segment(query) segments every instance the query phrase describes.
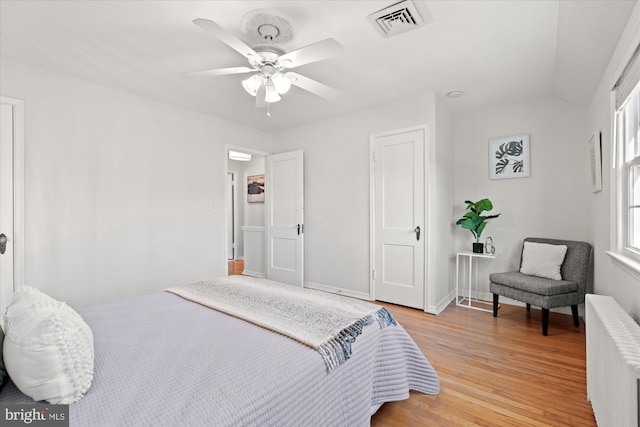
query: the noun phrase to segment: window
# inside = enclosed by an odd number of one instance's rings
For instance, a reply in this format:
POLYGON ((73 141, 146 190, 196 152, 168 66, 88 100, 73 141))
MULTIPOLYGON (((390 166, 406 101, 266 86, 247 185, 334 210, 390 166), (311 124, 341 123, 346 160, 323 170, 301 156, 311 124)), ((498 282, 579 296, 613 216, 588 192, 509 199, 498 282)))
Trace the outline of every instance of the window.
POLYGON ((640 82, 640 60, 637 50, 615 86, 614 151, 613 176, 615 187, 613 198, 616 213, 613 222, 615 230, 612 236, 612 250, 609 254, 640 274, 640 82))
POLYGON ((640 142, 638 138, 639 124, 639 105, 638 86, 636 86, 625 102, 616 112, 616 127, 615 132, 617 143, 623 153, 620 166, 622 190, 624 214, 622 224, 626 223, 626 227, 623 226, 624 246, 628 249, 640 255, 640 142))

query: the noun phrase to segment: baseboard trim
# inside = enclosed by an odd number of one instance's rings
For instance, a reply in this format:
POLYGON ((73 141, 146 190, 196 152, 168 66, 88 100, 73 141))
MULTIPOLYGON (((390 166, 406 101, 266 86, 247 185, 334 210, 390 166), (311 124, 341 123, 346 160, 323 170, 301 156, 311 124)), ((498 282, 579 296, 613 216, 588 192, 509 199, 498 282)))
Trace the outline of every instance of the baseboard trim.
POLYGON ((434 306, 429 306, 426 312, 431 314, 438 315, 444 311, 455 299, 455 291, 451 291, 447 296, 434 306))
POLYGON ((265 273, 251 271, 245 269, 242 274, 248 276, 260 278, 264 279, 266 277, 265 273))
MULTIPOLYGON (((453 290, 435 306, 431 305, 425 311, 428 313, 438 315, 444 311, 451 303, 455 301, 456 295, 455 289, 453 290)), ((502 296, 499 297, 500 304, 504 304, 525 307, 525 303, 502 296)), ((493 294, 489 292, 479 292, 477 296, 481 300, 488 302, 493 302, 493 294)), ((571 309, 568 307, 560 307, 549 309, 552 312, 571 315, 571 309)), ((578 304, 579 316, 584 318, 584 304, 578 304)), ((532 306, 532 309, 540 310, 540 307, 532 306)), ((460 296, 466 296, 466 292, 462 291, 460 296)), ((475 298, 475 291, 472 296, 475 298)))
POLYGON ((330 286, 311 282, 305 281, 304 283, 304 287, 307 288, 345 296, 371 301, 369 294, 330 286))

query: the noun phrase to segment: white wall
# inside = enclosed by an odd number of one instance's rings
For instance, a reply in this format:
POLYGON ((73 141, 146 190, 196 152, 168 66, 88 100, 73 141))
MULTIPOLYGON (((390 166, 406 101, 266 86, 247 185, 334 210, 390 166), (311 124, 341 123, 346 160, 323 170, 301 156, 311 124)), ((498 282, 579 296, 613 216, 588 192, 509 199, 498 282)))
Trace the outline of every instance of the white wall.
MULTIPOLYGON (((489 294, 488 275, 493 272, 518 270, 522 240, 526 237, 543 237, 593 242, 589 227, 588 139, 586 110, 574 106, 556 98, 546 98, 525 103, 484 109, 456 116, 455 133, 455 220, 461 217, 465 211, 465 200, 491 199, 495 206, 491 214, 501 213, 500 217, 489 221, 480 241, 492 236, 498 257, 493 261, 483 260, 479 263, 479 277, 487 280, 479 280, 479 291, 489 294), (489 180, 488 139, 523 133, 530 133, 530 146, 531 176, 528 178, 489 180)), ((456 226, 455 231, 456 250, 471 250, 473 238, 469 231, 456 226)))
POLYGON ((164 288, 226 274, 224 236, 225 177, 223 172, 226 159, 224 143, 270 150, 272 136, 248 128, 62 75, 16 63, 4 57, 0 59, 0 93, 25 100, 25 236, 26 282, 77 308, 135 295, 158 291, 164 288))
MULTIPOLYGON (((340 290, 350 294, 365 297, 369 294, 370 260, 369 224, 370 202, 369 140, 370 134, 422 124, 431 122, 429 140, 435 142, 435 101, 433 93, 426 93, 415 97, 315 123, 310 125, 277 133, 274 139, 274 149, 276 153, 302 149, 305 153, 305 282, 309 285, 328 290, 340 290)), ((447 288, 449 284, 447 275, 434 270, 433 277, 444 280, 439 284, 447 288)), ((449 227, 448 223, 438 224, 442 217, 434 217, 433 227, 449 227)), ((439 234, 433 244, 437 247, 441 243, 445 249, 449 242, 438 242, 439 234)), ((453 176, 452 165, 442 165, 444 169, 453 176)), ((446 139, 446 131, 440 139, 443 143, 446 139)), ((447 210, 445 199, 442 209, 447 210)), ((441 161, 446 162, 448 157, 444 156, 441 161)))
POLYGON ((428 290, 435 293, 429 296, 429 312, 438 313, 442 311, 455 295, 454 217, 455 193, 454 124, 453 115, 447 110, 439 99, 435 97, 435 117, 432 121, 436 124, 433 129, 435 145, 430 155, 435 158, 430 163, 429 179, 431 183, 431 189, 436 193, 434 199, 436 203, 428 208, 431 218, 430 234, 435 237, 429 241, 429 249, 436 271, 427 273, 431 281, 437 283, 428 290))
MULTIPOLYGON (((222 170, 226 157, 223 145, 241 146, 267 152, 272 151, 271 135, 69 77, 2 59, 1 94, 25 100, 27 124, 25 149, 26 189, 26 282, 78 308, 225 274, 224 223, 225 180, 222 170)), ((430 126, 430 140, 444 147, 441 161, 450 162, 450 115, 444 111, 436 120, 435 96, 431 93, 278 134, 277 153, 301 148, 306 151, 306 281, 363 295, 369 293, 369 134, 441 120, 444 130, 436 137, 435 126, 430 126)), ((434 247, 452 248, 452 239, 440 213, 452 210, 445 202, 435 205, 434 247)), ((451 197, 453 165, 445 165, 430 173, 441 181, 441 197, 451 197)), ((245 204, 245 225, 264 226, 263 204, 245 204)), ((444 287, 434 297, 446 295, 451 287, 446 267, 430 272, 444 287)), ((451 249, 436 255, 447 263, 451 249)), ((253 171, 245 166, 244 176, 253 171)))
POLYGON ((640 278, 630 275, 604 254, 610 242, 610 143, 611 133, 609 93, 612 77, 627 46, 638 42, 639 7, 635 11, 587 112, 553 97, 456 115, 455 122, 431 93, 271 135, 231 123, 0 58, 0 93, 25 100, 25 168, 26 282, 78 307, 155 291, 165 287, 225 274, 224 231, 224 144, 278 152, 300 149, 305 150, 306 242, 306 281, 363 295, 369 292, 369 134, 431 122, 429 138, 435 143, 435 170, 428 171, 437 183, 433 236, 439 263, 444 266, 429 274, 439 283, 429 301, 437 305, 452 291, 452 253, 471 246, 471 234, 452 225, 463 212, 463 200, 491 197, 502 216, 489 224, 483 237, 492 236, 500 257, 480 267, 480 276, 516 268, 520 241, 529 234, 590 241, 595 247, 595 292, 614 296, 629 312, 640 313, 640 278), (531 178, 493 181, 488 179, 488 138, 530 132, 532 171, 531 178), (598 129, 603 131, 604 190, 596 194, 588 190, 587 138, 598 129))
POLYGON ((640 275, 630 273, 612 260, 605 252, 610 249, 611 232, 610 228, 613 211, 611 207, 612 163, 612 105, 610 95, 612 87, 636 46, 640 43, 640 4, 637 4, 622 35, 614 53, 588 109, 588 116, 587 131, 593 133, 602 131, 603 192, 589 193, 587 206, 590 234, 590 238, 594 243, 595 248, 594 259, 594 293, 612 296, 628 312, 636 317, 640 317, 640 275))

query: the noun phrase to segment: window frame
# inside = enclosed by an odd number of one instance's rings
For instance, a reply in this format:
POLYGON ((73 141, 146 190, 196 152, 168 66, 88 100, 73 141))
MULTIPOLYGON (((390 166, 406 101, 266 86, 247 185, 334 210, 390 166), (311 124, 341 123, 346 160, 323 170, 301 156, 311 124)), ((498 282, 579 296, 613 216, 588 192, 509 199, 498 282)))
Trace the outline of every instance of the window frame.
MULTIPOLYGON (((630 253, 639 257, 640 257, 640 237, 636 243, 636 240, 633 236, 635 234, 633 217, 632 213, 634 209, 640 209, 640 200, 633 202, 632 198, 635 188, 631 181, 634 176, 632 169, 636 167, 640 167, 640 155, 637 155, 631 160, 625 163, 626 187, 626 198, 625 209, 627 218, 626 219, 625 247, 630 253)), ((636 186, 640 187, 640 183, 639 182, 636 186)))
MULTIPOLYGON (((616 90, 612 90, 612 131, 613 135, 612 158, 612 187, 611 198, 613 215, 612 216, 611 250, 606 253, 635 275, 640 276, 640 241, 636 243, 636 247, 631 246, 632 237, 631 198, 634 187, 630 181, 632 176, 631 169, 640 165, 640 141, 635 141, 636 146, 635 155, 631 160, 627 161, 626 120, 620 113, 629 106, 631 99, 635 98, 635 103, 640 103, 640 80, 620 107, 616 109, 616 90)), ((635 120, 640 121, 640 106, 637 107, 635 120)), ((636 133, 637 139, 640 133, 636 133)))

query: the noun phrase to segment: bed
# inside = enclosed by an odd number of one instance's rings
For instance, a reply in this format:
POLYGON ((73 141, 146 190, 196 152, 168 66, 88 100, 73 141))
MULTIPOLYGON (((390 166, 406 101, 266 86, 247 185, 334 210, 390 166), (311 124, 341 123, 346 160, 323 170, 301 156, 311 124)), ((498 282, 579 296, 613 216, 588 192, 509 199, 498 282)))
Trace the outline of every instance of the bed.
MULTIPOLYGON (((289 337, 169 292, 160 292, 85 309, 79 313, 92 330, 95 362, 92 383, 84 397, 69 406, 69 418, 71 426, 166 426, 189 425, 232 426, 368 426, 371 415, 382 403, 409 398, 409 389, 435 395, 439 390, 438 376, 414 341, 399 324, 381 328, 375 323, 365 327, 352 344, 350 358, 331 370, 316 350, 289 337)), ((33 399, 22 394, 10 381, 0 394, 0 404, 33 403, 33 399)))

